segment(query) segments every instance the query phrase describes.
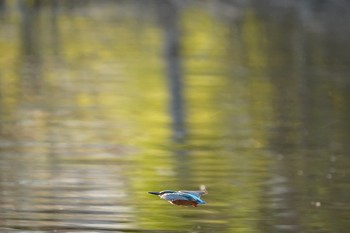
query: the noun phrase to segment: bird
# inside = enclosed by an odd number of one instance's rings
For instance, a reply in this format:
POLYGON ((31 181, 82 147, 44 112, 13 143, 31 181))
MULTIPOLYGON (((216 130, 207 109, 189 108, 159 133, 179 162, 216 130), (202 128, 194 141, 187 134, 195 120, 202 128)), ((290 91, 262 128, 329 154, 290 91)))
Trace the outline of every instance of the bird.
POLYGON ((181 191, 166 190, 158 192, 147 192, 150 194, 156 195, 163 199, 167 200, 169 202, 174 205, 181 206, 188 206, 197 207, 198 204, 207 204, 206 202, 201 199, 201 196, 206 194, 208 193, 205 188, 203 185, 203 188, 199 191, 195 191, 179 190, 181 191))

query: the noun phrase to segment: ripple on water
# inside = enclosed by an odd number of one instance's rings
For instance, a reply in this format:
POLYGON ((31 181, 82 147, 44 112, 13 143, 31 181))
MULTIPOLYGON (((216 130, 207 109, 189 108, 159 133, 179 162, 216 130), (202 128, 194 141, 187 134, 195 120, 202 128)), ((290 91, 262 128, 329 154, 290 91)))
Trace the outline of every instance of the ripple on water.
POLYGON ((46 231, 65 229, 70 231, 86 229, 87 230, 130 231, 135 229, 134 212, 126 195, 123 191, 126 182, 117 169, 108 169, 102 164, 84 164, 60 163, 52 164, 41 161, 39 162, 35 159, 30 160, 26 159, 26 165, 19 157, 18 164, 24 169, 18 170, 10 170, 7 165, 15 161, 12 157, 8 162, 4 158, 0 164, 1 168, 5 167, 7 168, 1 171, 6 171, 0 182, 1 191, 0 210, 0 220, 2 223, 2 230, 11 232, 11 229, 15 229, 28 232, 41 230, 46 231))

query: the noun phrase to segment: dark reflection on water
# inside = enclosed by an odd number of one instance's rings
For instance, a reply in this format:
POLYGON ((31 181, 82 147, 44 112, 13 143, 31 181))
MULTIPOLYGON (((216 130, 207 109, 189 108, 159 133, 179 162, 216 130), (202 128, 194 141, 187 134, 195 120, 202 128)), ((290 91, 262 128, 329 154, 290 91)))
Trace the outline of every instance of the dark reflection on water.
POLYGON ((245 3, 234 1, 197 2, 193 1, 38 1, 1 1, 0 62, 0 232, 302 232, 347 233, 350 228, 349 169, 350 110, 349 105, 349 27, 343 23, 348 21, 350 5, 344 2, 295 3, 291 1, 280 3, 274 1, 245 3), (175 207, 146 192, 166 189, 197 189, 202 183, 208 187, 209 195, 202 197, 209 203, 197 208, 175 207))

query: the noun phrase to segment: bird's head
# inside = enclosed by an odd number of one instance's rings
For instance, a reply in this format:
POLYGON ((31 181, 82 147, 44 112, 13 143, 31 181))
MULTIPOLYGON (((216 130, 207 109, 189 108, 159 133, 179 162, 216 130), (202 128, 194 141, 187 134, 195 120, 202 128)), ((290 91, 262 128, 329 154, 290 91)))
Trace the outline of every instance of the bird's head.
POLYGON ((169 193, 174 193, 177 191, 167 190, 163 190, 165 191, 155 192, 147 192, 150 194, 157 195, 161 195, 169 193))

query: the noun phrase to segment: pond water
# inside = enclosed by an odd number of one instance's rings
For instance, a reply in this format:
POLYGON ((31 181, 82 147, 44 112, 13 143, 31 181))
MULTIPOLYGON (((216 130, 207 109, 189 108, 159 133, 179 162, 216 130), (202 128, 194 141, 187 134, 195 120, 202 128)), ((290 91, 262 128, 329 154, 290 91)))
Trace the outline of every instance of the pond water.
POLYGON ((253 0, 250 4, 239 1, 187 1, 0 1, 0 232, 49 232, 247 232, 252 233, 271 232, 348 233, 350 229, 350 67, 349 25, 349 3, 300 3, 268 1, 265 5, 253 0), (195 190, 205 184, 209 194, 202 197, 208 204, 196 208, 174 206, 146 192, 165 190, 195 190))

